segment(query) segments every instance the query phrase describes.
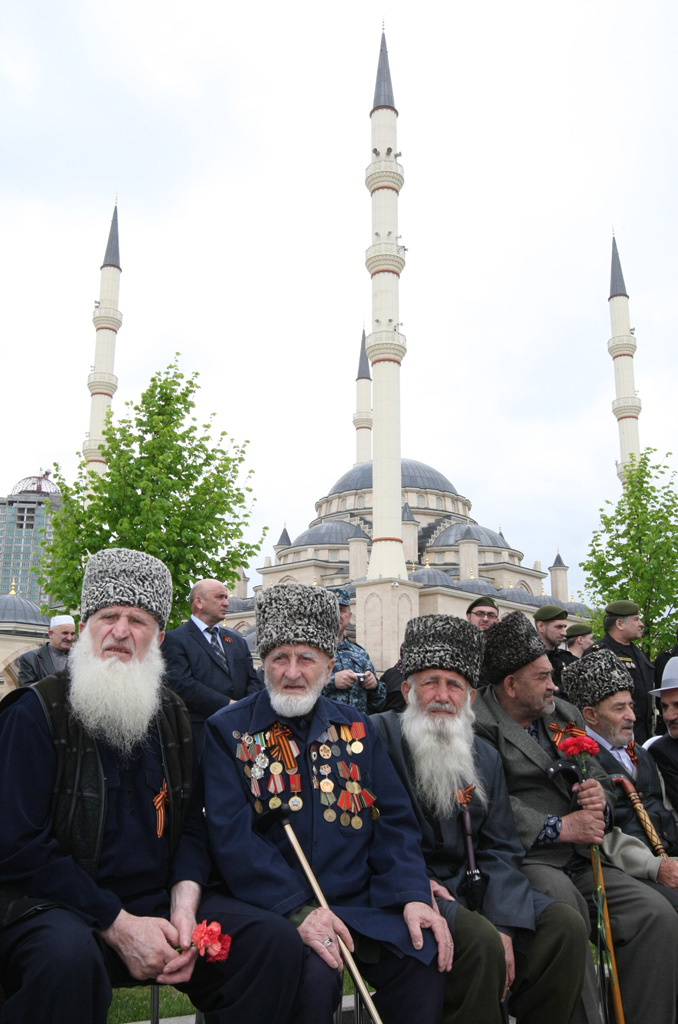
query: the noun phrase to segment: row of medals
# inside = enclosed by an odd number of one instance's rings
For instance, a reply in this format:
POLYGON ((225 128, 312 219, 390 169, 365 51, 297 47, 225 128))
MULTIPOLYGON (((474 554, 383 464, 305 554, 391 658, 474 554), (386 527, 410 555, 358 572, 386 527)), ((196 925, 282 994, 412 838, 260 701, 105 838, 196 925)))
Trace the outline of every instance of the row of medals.
MULTIPOLYGON (((291 776, 299 773, 296 764, 292 767, 284 768, 280 761, 271 761, 264 748, 254 756, 252 767, 245 762, 244 771, 247 778, 262 779, 267 767, 272 775, 279 775, 284 771, 291 776)), ((318 747, 313 743, 310 751, 312 760, 316 761, 318 753, 325 763, 333 756, 340 757, 341 753, 335 727, 331 726, 329 732, 335 734, 328 737, 334 739, 332 745, 325 742, 318 747)), ((330 764, 324 763, 319 768, 323 778, 318 781, 318 771, 314 763, 313 768, 313 786, 326 793, 333 792, 336 783, 329 777, 332 770, 330 764)), ((363 822, 359 814, 350 815, 347 811, 343 811, 339 817, 340 824, 359 830, 363 827, 363 822)), ((346 753, 350 755, 362 753, 364 746, 360 740, 346 741, 346 753)), ((254 738, 249 733, 241 734, 235 729, 232 734, 234 739, 241 740, 249 748, 255 743, 254 738)), ((288 801, 288 805, 292 811, 297 812, 303 807, 303 799, 297 795, 292 795, 288 801)), ((352 794, 359 794, 362 789, 360 782, 350 779, 346 781, 346 790, 352 794)), ((336 820, 337 812, 329 805, 322 813, 326 821, 331 822, 336 820)), ((275 794, 268 799, 268 808, 274 809, 282 805, 280 797, 275 794)), ((370 809, 370 815, 373 820, 379 819, 380 813, 375 804, 370 809)), ((262 813, 263 807, 261 800, 257 797, 254 804, 257 814, 262 813)))

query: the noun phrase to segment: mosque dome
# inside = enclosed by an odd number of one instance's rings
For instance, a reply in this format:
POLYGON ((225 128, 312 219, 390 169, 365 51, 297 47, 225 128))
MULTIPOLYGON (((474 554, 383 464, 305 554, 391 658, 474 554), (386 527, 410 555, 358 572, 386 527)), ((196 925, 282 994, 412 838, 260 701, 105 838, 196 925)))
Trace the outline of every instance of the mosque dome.
POLYGON ((318 524, 303 532, 292 542, 291 547, 296 547, 308 545, 331 544, 346 544, 350 538, 359 537, 369 541, 368 535, 358 526, 342 520, 330 520, 318 524))
MULTIPOLYGON (((443 474, 431 467, 419 461, 407 459, 401 459, 401 487, 419 490, 435 490, 457 495, 457 490, 443 474)), ((371 460, 355 466, 341 477, 329 491, 329 495, 338 494, 351 491, 371 489, 373 481, 373 464, 371 460)))
POLYGON ((421 584, 425 587, 453 587, 452 579, 443 571, 439 569, 431 567, 425 567, 416 570, 409 574, 409 580, 421 584))
POLYGON ((22 479, 14 486, 10 492, 11 496, 17 495, 23 493, 33 493, 60 494, 58 487, 49 478, 50 473, 48 471, 40 475, 30 476, 22 479))
POLYGON ((42 614, 38 605, 31 601, 16 594, 8 594, 0 597, 0 623, 9 623, 36 626, 45 626, 49 624, 49 617, 42 614))
MULTIPOLYGON (((521 587, 510 587, 495 591, 496 598, 500 598, 518 604, 525 604, 534 607, 541 603, 536 598, 521 587)), ((555 604, 555 599, 552 600, 555 604)))
POLYGON ((458 545, 460 540, 472 538, 478 541, 480 546, 499 548, 509 550, 509 546, 501 534, 477 524, 466 524, 466 522, 457 522, 449 526, 436 537, 430 547, 450 547, 458 545))
POLYGON ((468 592, 496 597, 497 593, 497 589, 490 583, 486 580, 474 578, 456 581, 451 585, 456 588, 468 592))
POLYGON ((229 611, 231 613, 252 611, 254 608, 255 601, 254 597, 248 598, 229 597, 228 599, 229 611))

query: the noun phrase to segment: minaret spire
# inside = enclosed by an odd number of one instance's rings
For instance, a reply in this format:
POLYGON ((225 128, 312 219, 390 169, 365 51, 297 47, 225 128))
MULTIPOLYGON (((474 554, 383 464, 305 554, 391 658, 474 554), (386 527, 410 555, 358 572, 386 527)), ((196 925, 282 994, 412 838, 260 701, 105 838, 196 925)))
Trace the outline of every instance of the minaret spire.
POLYGON ((356 381, 356 412, 353 417, 353 421, 356 431, 356 465, 369 461, 372 456, 371 448, 372 420, 372 385, 368 358, 366 352, 366 339, 365 332, 363 328, 361 343, 358 371, 356 381))
POLYGON ((638 419, 641 409, 641 403, 635 392, 633 360, 637 345, 630 326, 629 302, 620 261, 616 240, 613 235, 612 247, 611 280, 609 303, 612 336, 608 342, 608 350, 614 363, 616 397, 612 404, 613 412, 618 422, 620 449, 620 460, 617 464, 617 473, 623 484, 631 454, 638 458, 640 454, 638 419))
POLYGON ((407 579, 402 534, 401 507, 400 384, 400 366, 406 350, 406 339, 399 331, 399 278, 405 264, 404 247, 399 243, 398 224, 398 199, 404 180, 402 168, 397 162, 397 113, 395 109, 385 37, 382 33, 371 125, 372 158, 366 173, 366 185, 372 197, 372 243, 366 253, 366 265, 372 281, 372 329, 366 340, 366 353, 372 365, 374 422, 373 427, 373 537, 368 579, 407 579))
POLYGON ((105 472, 106 464, 101 455, 101 450, 106 415, 111 405, 111 399, 117 389, 117 377, 113 374, 117 332, 122 324, 122 316, 118 309, 121 268, 119 250, 117 200, 116 200, 101 273, 100 297, 95 306, 93 321, 96 329, 94 367, 88 378, 88 385, 91 395, 90 428, 82 450, 91 470, 101 475, 105 472))

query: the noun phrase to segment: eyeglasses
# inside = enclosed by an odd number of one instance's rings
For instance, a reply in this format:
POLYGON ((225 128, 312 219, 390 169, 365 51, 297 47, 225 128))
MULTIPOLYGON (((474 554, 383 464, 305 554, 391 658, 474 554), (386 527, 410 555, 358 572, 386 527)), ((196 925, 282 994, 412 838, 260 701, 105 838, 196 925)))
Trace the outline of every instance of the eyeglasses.
POLYGON ((483 612, 474 610, 470 613, 474 616, 483 619, 494 620, 498 619, 498 613, 494 612, 483 612))

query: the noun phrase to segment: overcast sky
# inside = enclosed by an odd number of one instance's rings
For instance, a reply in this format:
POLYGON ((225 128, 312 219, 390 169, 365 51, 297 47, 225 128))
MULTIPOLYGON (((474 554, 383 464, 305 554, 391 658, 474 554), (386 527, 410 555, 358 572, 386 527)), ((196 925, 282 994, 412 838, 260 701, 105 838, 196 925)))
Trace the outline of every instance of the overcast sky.
POLYGON ((408 262, 400 281, 400 312, 408 347, 402 370, 402 454, 437 467, 473 504, 472 515, 546 569, 560 549, 575 593, 582 589, 581 561, 605 498, 617 500, 618 429, 611 411, 614 389, 608 302, 612 227, 616 233, 636 334, 635 383, 643 404, 639 439, 663 453, 674 447, 677 355, 677 77, 678 6, 670 0, 572 0, 566 7, 529 0, 417 5, 401 2, 223 4, 212 0, 119 0, 113 7, 90 0, 5 0, 0 11, 0 271, 3 288, 3 450, 0 492, 57 460, 71 478, 90 418, 86 379, 95 354, 92 314, 115 196, 119 197, 122 326, 116 349, 117 413, 178 350, 183 370, 201 372, 200 416, 216 411, 218 426, 248 446, 256 502, 252 537, 269 525, 260 565, 286 523, 292 539, 314 518, 314 504, 355 461, 355 380, 363 322, 370 322, 371 289, 363 253, 370 243, 370 199, 364 184, 382 16, 385 21, 405 178, 398 214, 408 262))

